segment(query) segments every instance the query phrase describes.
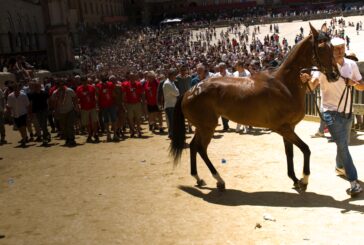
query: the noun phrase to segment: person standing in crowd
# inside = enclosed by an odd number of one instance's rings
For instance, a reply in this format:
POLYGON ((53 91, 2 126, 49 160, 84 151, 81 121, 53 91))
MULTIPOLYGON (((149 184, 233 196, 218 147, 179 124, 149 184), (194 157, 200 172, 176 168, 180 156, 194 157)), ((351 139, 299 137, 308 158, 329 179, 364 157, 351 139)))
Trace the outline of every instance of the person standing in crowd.
MULTIPOLYGON (((243 67, 245 66, 243 60, 242 62, 241 60, 236 63, 236 70, 233 74, 234 77, 250 77, 251 75, 251 73, 246 69, 243 67)), ((239 133, 241 132, 241 124, 238 123, 236 128, 236 132, 239 133)), ((248 132, 248 128, 247 126, 243 126, 242 132, 244 132, 244 127, 245 129, 245 131, 248 132)), ((250 125, 249 127, 251 127, 250 125)))
POLYGON ((78 100, 76 94, 72 89, 67 87, 63 78, 60 78, 58 81, 59 86, 54 92, 51 97, 51 103, 54 109, 56 114, 58 115, 60 127, 62 131, 66 146, 73 147, 77 145, 75 139, 75 130, 76 112, 79 112, 78 100))
MULTIPOLYGON (((179 96, 182 97, 191 87, 191 77, 189 74, 188 68, 186 65, 182 65, 180 68, 180 73, 177 75, 175 84, 179 91, 179 96)), ((188 122, 187 121, 188 127, 189 134, 190 133, 192 133, 192 128, 190 123, 188 122)))
MULTIPOLYGON (((324 120, 320 118, 320 124, 317 132, 313 135, 311 135, 311 138, 314 138, 325 137, 325 122, 324 120)), ((309 82, 312 84, 319 84, 320 72, 315 70, 313 71, 311 71, 311 78, 309 82)), ((323 103, 322 105, 323 100, 321 99, 320 110, 321 114, 323 111, 323 103)), ((320 90, 320 98, 323 98, 322 97, 322 90, 320 90)), ((317 67, 313 67, 313 69, 317 69, 317 67)))
POLYGON ((157 92, 159 84, 158 80, 156 78, 156 74, 152 71, 148 72, 148 73, 146 77, 146 81, 144 84, 145 97, 148 111, 149 115, 148 114, 149 122, 149 129, 150 131, 159 130, 160 133, 163 133, 162 120, 162 114, 158 107, 157 102, 157 92), (158 125, 157 126, 156 121, 158 121, 158 125))
MULTIPOLYGON (((232 76, 232 74, 228 71, 225 63, 223 62, 222 62, 218 64, 218 72, 214 74, 214 77, 219 77, 232 76)), ((221 117, 222 119, 223 127, 223 131, 225 132, 229 131, 230 127, 229 126, 229 120, 223 117, 221 117)))
POLYGON ((127 112, 128 123, 130 130, 130 136, 131 138, 135 136, 135 131, 137 131, 137 135, 139 138, 142 137, 141 128, 141 119, 143 111, 142 110, 142 104, 143 96, 144 92, 142 84, 138 81, 135 73, 131 72, 129 75, 129 81, 125 81, 122 86, 123 86, 124 100, 125 105, 127 112))
POLYGON ((115 85, 114 94, 115 104, 117 112, 116 132, 118 137, 121 139, 125 138, 124 137, 124 129, 126 126, 126 109, 125 107, 123 94, 122 87, 122 83, 121 81, 117 81, 115 85))
POLYGON ((99 105, 99 108, 101 112, 103 123, 104 123, 107 136, 107 142, 115 141, 115 142, 119 141, 119 137, 117 136, 116 129, 117 114, 114 97, 114 93, 116 78, 113 74, 109 78, 109 80, 105 77, 102 78, 102 82, 96 85, 97 89, 97 93, 99 105), (111 138, 110 125, 113 133, 113 138, 111 138))
POLYGON ((96 90, 94 86, 88 83, 90 82, 86 77, 82 76, 80 80, 82 84, 76 88, 76 93, 80 107, 81 125, 87 128, 88 132, 88 136, 86 142, 89 143, 99 143, 98 129, 97 124, 98 126, 98 114, 96 108, 97 103, 96 102, 96 90), (92 137, 94 137, 94 142, 92 137))
MULTIPOLYGON (((38 122, 35 116, 35 114, 31 113, 30 113, 27 118, 27 130, 30 136, 29 141, 34 141, 34 134, 36 137, 35 141, 37 142, 41 142, 42 140, 41 134, 41 130, 38 122), (34 127, 34 132, 33 130, 34 127), (34 133, 35 130, 35 134, 34 133)), ((34 80, 25 80, 25 83, 24 83, 22 88, 21 91, 27 94, 28 98, 29 99, 30 99, 29 95, 34 92, 34 80)))
POLYGON ((47 127, 48 109, 48 104, 49 94, 43 90, 40 81, 34 81, 32 85, 32 92, 28 94, 29 99, 32 113, 38 124, 42 132, 41 137, 43 144, 41 145, 46 146, 51 140, 51 135, 50 135, 47 127))
POLYGON ((13 88, 14 88, 14 92, 10 93, 7 99, 7 103, 6 108, 11 114, 13 118, 15 125, 18 129, 20 133, 21 137, 21 142, 20 140, 21 147, 25 147, 27 142, 27 135, 26 130, 28 113, 29 115, 31 112, 30 107, 30 103, 27 95, 22 91, 20 91, 20 86, 19 84, 15 84, 13 88))
MULTIPOLYGON (((319 81, 322 92, 322 96, 323 116, 333 140, 337 144, 336 167, 336 172, 340 175, 345 176, 350 183, 350 188, 346 190, 348 195, 354 196, 362 192, 362 188, 359 183, 357 171, 349 151, 348 142, 348 137, 350 133, 353 117, 350 106, 344 106, 346 105, 350 105, 352 100, 351 93, 347 93, 348 98, 343 98, 343 101, 348 100, 348 103, 340 103, 344 89, 348 86, 348 89, 353 87, 358 90, 363 91, 364 87, 363 81, 357 65, 354 61, 344 58, 345 52, 345 40, 336 37, 330 40, 332 41, 334 58, 338 65, 341 76, 336 82, 329 82, 324 74, 321 73, 319 81)), ((311 80, 311 76, 304 72, 300 77, 303 83, 309 82, 311 80)), ((313 90, 319 83, 309 83, 310 86, 313 90)))
POLYGON ((173 68, 171 68, 168 72, 168 77, 165 81, 163 85, 164 103, 164 107, 167 118, 168 128, 168 136, 171 140, 172 137, 173 119, 174 108, 177 101, 178 96, 180 95, 179 91, 174 82, 176 80, 177 70, 173 68))
POLYGON ((208 71, 205 66, 201 63, 197 65, 196 70, 197 74, 191 81, 191 87, 194 86, 205 79, 207 79, 210 75, 208 71))
POLYGON ((0 144, 6 144, 7 142, 5 138, 6 137, 5 130, 5 97, 3 92, 1 88, 0 89, 0 144))
POLYGON ((188 68, 186 65, 182 65, 180 68, 180 73, 177 75, 175 84, 179 91, 181 97, 182 96, 183 96, 185 92, 189 90, 191 87, 191 77, 188 73, 188 68))

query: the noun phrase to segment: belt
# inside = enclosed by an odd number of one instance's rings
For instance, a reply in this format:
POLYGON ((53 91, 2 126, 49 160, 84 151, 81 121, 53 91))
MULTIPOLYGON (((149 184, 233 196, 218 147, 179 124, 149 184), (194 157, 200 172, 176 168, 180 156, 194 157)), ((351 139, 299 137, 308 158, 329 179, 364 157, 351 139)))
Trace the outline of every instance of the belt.
POLYGON ((346 118, 350 118, 352 114, 353 113, 347 113, 335 111, 325 111, 332 114, 337 114, 341 116, 346 118))

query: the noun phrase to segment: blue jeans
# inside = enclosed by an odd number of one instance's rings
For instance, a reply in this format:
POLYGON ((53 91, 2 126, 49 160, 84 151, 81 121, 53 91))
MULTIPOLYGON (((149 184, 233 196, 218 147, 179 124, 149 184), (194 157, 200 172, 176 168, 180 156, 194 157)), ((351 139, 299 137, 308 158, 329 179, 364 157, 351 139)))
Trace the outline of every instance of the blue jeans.
POLYGON ((350 134, 351 127, 353 119, 353 115, 349 119, 337 112, 331 111, 323 112, 323 116, 328 127, 330 133, 337 146, 336 167, 345 169, 346 174, 349 181, 353 181, 358 179, 357 172, 352 159, 348 146, 348 138, 350 134))
MULTIPOLYGON (((323 133, 324 133, 325 125, 325 121, 320 118, 320 123, 319 127, 318 132, 323 133)), ((323 113, 322 109, 321 111, 320 109, 321 115, 323 113)))

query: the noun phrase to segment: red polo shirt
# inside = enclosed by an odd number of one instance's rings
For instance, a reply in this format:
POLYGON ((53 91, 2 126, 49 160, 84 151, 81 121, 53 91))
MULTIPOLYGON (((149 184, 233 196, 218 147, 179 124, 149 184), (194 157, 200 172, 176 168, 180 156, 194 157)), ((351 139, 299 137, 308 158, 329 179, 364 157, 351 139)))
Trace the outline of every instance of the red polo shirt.
POLYGON ((157 91, 159 83, 159 81, 155 80, 150 80, 152 81, 147 80, 144 84, 145 97, 146 97, 147 104, 153 106, 153 105, 157 105, 157 91))
POLYGON ((96 90, 94 86, 90 85, 84 85, 86 86, 80 85, 82 86, 78 86, 76 90, 77 98, 78 96, 80 106, 82 110, 88 110, 96 108, 96 97, 95 99, 96 90))
POLYGON ((111 82, 107 82, 105 83, 100 83, 96 85, 98 90, 99 100, 99 104, 100 108, 108 108, 114 105, 115 103, 114 104, 113 92, 115 88, 115 85, 111 82))
POLYGON ((142 84, 138 81, 137 81, 133 83, 129 81, 125 81, 122 85, 123 92, 125 93, 125 102, 129 104, 135 104, 141 102, 143 92, 144 92, 142 84))

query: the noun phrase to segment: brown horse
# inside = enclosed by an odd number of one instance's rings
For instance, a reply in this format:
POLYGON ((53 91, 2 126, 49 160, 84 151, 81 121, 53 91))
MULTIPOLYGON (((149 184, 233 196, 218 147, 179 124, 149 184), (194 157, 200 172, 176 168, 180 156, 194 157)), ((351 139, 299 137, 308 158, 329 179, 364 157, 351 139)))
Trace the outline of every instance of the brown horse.
POLYGON ((310 172, 309 162, 311 153, 309 148, 296 134, 294 130, 296 125, 305 117, 305 98, 306 88, 299 78, 300 73, 303 69, 310 68, 314 65, 331 80, 336 79, 339 73, 333 58, 332 48, 329 42, 319 43, 318 39, 319 32, 310 25, 311 34, 296 45, 291 51, 278 69, 274 71, 262 71, 249 78, 235 78, 229 77, 209 78, 201 82, 186 92, 184 96, 178 100, 175 107, 173 132, 170 153, 174 158, 175 166, 179 161, 185 142, 185 128, 184 119, 187 118, 196 128, 194 136, 190 144, 191 175, 196 178, 198 187, 207 184, 197 175, 196 159, 198 152, 217 181, 217 189, 225 190, 225 183, 212 164, 207 154, 207 148, 212 138, 220 116, 241 124, 267 128, 283 136, 287 161, 288 175, 293 181, 297 189, 305 190, 307 186, 310 172), (302 151, 304 157, 303 178, 299 181, 294 173, 293 158, 293 143, 302 151))

